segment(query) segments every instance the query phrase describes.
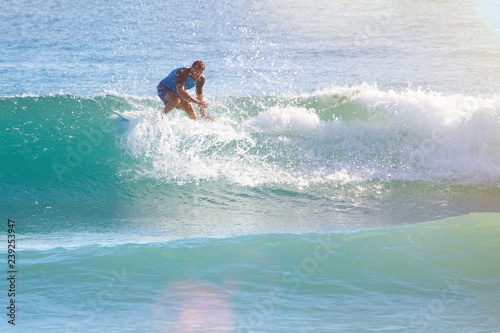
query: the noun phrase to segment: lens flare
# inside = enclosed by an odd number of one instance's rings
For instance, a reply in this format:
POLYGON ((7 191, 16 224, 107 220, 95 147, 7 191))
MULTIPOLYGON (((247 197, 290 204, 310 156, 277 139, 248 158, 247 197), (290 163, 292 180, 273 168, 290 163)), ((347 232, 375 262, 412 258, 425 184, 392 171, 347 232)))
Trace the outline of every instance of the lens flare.
POLYGON ((500 37, 500 3, 496 0, 476 0, 477 6, 480 13, 484 18, 485 23, 500 37))

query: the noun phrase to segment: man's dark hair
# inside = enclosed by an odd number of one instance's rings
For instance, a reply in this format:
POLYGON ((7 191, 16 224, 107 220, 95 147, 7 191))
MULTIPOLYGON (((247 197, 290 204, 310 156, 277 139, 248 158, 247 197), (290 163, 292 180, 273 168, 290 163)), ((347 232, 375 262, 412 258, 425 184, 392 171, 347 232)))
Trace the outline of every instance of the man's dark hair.
POLYGON ((205 65, 202 60, 198 60, 196 61, 192 64, 192 68, 203 70, 205 69, 205 65))

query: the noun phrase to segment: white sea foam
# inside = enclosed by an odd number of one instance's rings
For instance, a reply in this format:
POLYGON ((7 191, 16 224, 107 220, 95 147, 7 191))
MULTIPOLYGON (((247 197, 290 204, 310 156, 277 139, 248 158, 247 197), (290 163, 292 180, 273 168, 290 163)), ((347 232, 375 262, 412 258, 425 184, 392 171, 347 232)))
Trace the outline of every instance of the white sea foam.
POLYGON ((382 91, 370 84, 350 87, 334 87, 306 97, 312 100, 338 96, 337 103, 332 103, 331 108, 334 115, 333 119, 322 119, 317 104, 297 106, 294 98, 282 98, 278 106, 263 106, 258 114, 238 123, 222 115, 214 123, 188 121, 182 113, 172 113, 160 120, 154 111, 141 123, 132 125, 121 141, 131 155, 142 160, 135 172, 140 177, 152 178, 171 182, 185 182, 224 179, 243 185, 254 185, 268 183, 291 183, 303 186, 313 182, 355 182, 377 179, 384 181, 395 180, 449 182, 465 185, 473 184, 498 185, 500 176, 500 102, 498 96, 484 97, 449 95, 424 90, 382 91))
POLYGON ((318 92, 318 96, 325 95, 334 95, 349 96, 348 103, 362 103, 366 108, 368 115, 367 119, 346 121, 341 118, 331 122, 324 122, 318 129, 319 137, 354 153, 355 158, 347 160, 365 166, 365 176, 389 180, 453 181, 462 184, 498 184, 500 173, 500 103, 498 95, 487 98, 458 95, 444 95, 436 92, 410 89, 400 92, 390 91, 386 92, 378 90, 375 86, 362 85, 354 87, 335 87, 330 90, 318 92), (385 165, 386 158, 393 159, 390 165, 385 165))
POLYGON ((256 128, 268 133, 289 134, 297 133, 298 134, 305 134, 310 133, 318 128, 320 121, 317 114, 304 108, 290 107, 273 107, 268 110, 266 110, 247 123, 254 128, 256 128))

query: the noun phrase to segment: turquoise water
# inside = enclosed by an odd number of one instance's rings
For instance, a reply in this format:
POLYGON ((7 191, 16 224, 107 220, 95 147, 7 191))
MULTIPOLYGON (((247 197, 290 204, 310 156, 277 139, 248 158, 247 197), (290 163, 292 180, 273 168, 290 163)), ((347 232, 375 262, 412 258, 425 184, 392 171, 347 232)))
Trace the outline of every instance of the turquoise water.
MULTIPOLYGON (((4 274, 7 278, 7 219, 16 220, 16 326, 9 324, 7 315, 0 322, 1 332, 87 332, 107 330, 113 332, 495 332, 499 330, 500 228, 500 39, 491 17, 498 6, 486 1, 433 2, 349 1, 304 3, 296 1, 190 1, 152 4, 129 0, 118 3, 58 1, 6 3, 1 14, 0 113, 0 212, 5 224, 2 246, 4 274), (161 119, 162 103, 155 94, 157 83, 172 69, 201 58, 207 63, 205 92, 215 122, 193 122, 178 110, 161 119), (112 111, 124 112, 141 118, 130 123, 121 120, 112 111)), ((0 303, 7 314, 9 281, 2 278, 0 303)))
POLYGON ((145 244, 85 245, 69 248, 22 251, 23 300, 20 309, 26 330, 35 330, 39 327, 56 331, 94 331, 105 329, 116 331, 233 331, 242 332, 275 330, 280 331, 431 331, 458 332, 485 331, 497 327, 498 323, 499 230, 498 216, 490 214, 473 214, 468 216, 387 229, 364 230, 352 233, 262 234, 218 239, 194 238, 145 244))

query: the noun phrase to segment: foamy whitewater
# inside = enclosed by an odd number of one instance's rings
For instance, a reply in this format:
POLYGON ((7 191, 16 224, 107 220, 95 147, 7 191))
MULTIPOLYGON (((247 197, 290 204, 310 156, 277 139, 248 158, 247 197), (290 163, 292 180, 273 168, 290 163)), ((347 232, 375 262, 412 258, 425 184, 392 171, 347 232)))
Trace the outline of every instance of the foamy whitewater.
POLYGON ((4 4, 0 22, 0 125, 0 209, 3 227, 0 331, 5 332, 491 332, 500 331, 500 43, 500 7, 495 1, 319 1, 195 1, 148 3, 133 1, 49 1, 4 4), (162 103, 156 95, 156 84, 173 69, 201 59, 206 63, 204 94, 215 122, 192 121, 179 109, 161 118, 162 103), (130 123, 113 114, 113 110, 139 117, 130 123))

